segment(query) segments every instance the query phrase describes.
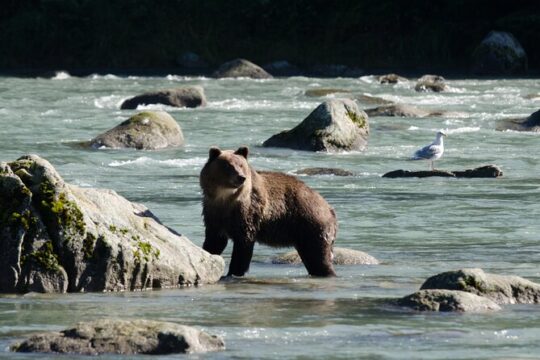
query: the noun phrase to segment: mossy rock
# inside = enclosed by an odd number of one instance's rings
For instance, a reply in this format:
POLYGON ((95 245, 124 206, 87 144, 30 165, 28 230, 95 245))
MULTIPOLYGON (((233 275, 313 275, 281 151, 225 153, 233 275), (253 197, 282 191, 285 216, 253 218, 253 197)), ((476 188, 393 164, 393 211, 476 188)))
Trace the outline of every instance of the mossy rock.
POLYGON ((132 148, 140 150, 153 150, 167 148, 178 147, 184 145, 184 139, 182 131, 180 127, 174 118, 166 112, 158 111, 145 111, 137 114, 128 119, 117 126, 96 137, 90 141, 90 146, 94 148, 111 148, 115 149, 124 148, 132 148))

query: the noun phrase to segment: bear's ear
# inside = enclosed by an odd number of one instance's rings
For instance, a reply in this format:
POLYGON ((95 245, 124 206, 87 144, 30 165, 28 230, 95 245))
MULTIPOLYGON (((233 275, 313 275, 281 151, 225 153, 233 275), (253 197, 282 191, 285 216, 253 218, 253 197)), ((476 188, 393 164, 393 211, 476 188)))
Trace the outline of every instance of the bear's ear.
POLYGON ((240 155, 247 159, 248 155, 249 152, 248 147, 239 147, 235 152, 235 154, 240 155))
POLYGON ((222 152, 218 147, 211 147, 209 151, 209 161, 211 161, 218 157, 222 152))

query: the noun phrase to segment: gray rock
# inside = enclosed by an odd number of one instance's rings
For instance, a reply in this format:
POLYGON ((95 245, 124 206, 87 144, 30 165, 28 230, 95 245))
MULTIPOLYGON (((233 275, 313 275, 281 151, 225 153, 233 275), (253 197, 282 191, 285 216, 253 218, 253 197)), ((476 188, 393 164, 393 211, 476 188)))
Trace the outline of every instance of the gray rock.
POLYGON ((531 93, 529 94, 523 95, 524 100, 525 99, 532 100, 540 100, 540 93, 531 93))
POLYGON ((453 290, 437 290, 421 290, 398 300, 398 305, 411 308, 420 311, 460 312, 475 312, 500 310, 500 306, 491 300, 487 298, 466 292, 453 290))
POLYGON ((204 106, 208 103, 205 96, 204 89, 200 86, 189 86, 187 87, 182 87, 173 89, 169 89, 145 93, 125 100, 121 105, 121 109, 136 109, 139 105, 160 104, 176 107, 185 107, 192 108, 204 106))
POLYGON ((21 343, 12 346, 11 350, 17 352, 54 353, 85 355, 115 354, 128 355, 142 354, 155 355, 161 355, 179 353, 200 353, 225 349, 224 341, 221 337, 209 334, 191 327, 180 325, 174 323, 145 320, 118 320, 102 319, 97 321, 79 323, 73 328, 64 330, 60 332, 48 332, 34 335, 21 343))
POLYGON ((473 51, 473 71, 478 74, 503 75, 521 73, 525 73, 528 68, 528 61, 525 51, 519 42, 510 32, 491 31, 482 41, 478 47, 473 51))
POLYGON ((246 77, 256 79, 269 79, 273 77, 263 69, 257 65, 247 60, 243 59, 236 59, 221 65, 216 72, 212 75, 217 78, 227 78, 246 77))
POLYGON ((390 105, 385 105, 374 108, 364 110, 368 116, 373 117, 381 116, 394 117, 412 117, 421 118, 431 116, 440 116, 445 113, 441 111, 430 111, 418 108, 410 105, 400 104, 392 104, 390 105))
POLYGON ((381 177, 388 178, 402 178, 415 177, 419 178, 432 177, 445 177, 468 178, 495 178, 503 176, 502 170, 497 165, 486 165, 473 169, 469 169, 462 171, 452 171, 440 170, 420 171, 396 170, 386 173, 381 177))
POLYGON ((331 99, 321 104, 305 119, 293 129, 279 133, 266 140, 262 145, 266 147, 282 147, 308 151, 326 151, 330 152, 337 151, 364 150, 367 145, 369 130, 368 117, 364 112, 360 110, 354 101, 347 99, 331 99))
MULTIPOLYGON (((337 247, 334 247, 333 252, 334 255, 333 262, 336 265, 375 265, 380 264, 378 260, 372 256, 364 252, 355 250, 337 247)), ((272 259, 272 264, 290 264, 295 265, 302 264, 302 260, 296 251, 292 251, 278 256, 277 256, 272 259)))
POLYGON ((418 80, 415 86, 415 90, 419 92, 423 92, 428 91, 438 92, 447 91, 448 87, 445 82, 445 80, 442 76, 434 75, 424 75, 418 80))
POLYGON ((396 84, 402 82, 407 82, 408 80, 409 79, 405 78, 393 73, 389 73, 391 74, 387 74, 376 77, 380 84, 396 84))
POLYGON ((314 89, 310 89, 306 90, 304 94, 309 97, 320 97, 337 94, 347 94, 351 92, 349 90, 333 88, 312 88, 314 89))
POLYGON ((392 101, 381 98, 363 94, 356 94, 351 96, 351 98, 361 103, 371 105, 388 105, 393 103, 392 101))
POLYGON ((499 304, 532 303, 540 303, 540 284, 535 283, 517 276, 505 276, 486 273, 481 269, 477 268, 471 269, 463 269, 441 273, 427 279, 421 287, 421 289, 438 289, 459 290, 486 297, 499 304))
POLYGON ((303 175, 307 175, 311 176, 316 175, 323 175, 346 176, 352 176, 355 174, 354 173, 350 171, 337 168, 326 168, 316 167, 314 168, 309 168, 301 169, 296 171, 296 174, 303 175))
POLYGON ((516 119, 508 119, 499 121, 496 129, 499 131, 507 131, 505 130, 519 131, 540 132, 540 109, 526 118, 516 119))
POLYGON ((83 188, 65 183, 49 162, 35 155, 29 155, 7 164, 0 164, 0 293, 113 291, 140 290, 154 288, 168 288, 217 282, 223 273, 224 263, 222 257, 211 255, 192 243, 185 237, 166 227, 143 205, 132 203, 110 190, 83 188))
POLYGON ((166 112, 158 111, 146 111, 137 114, 115 127, 96 137, 90 141, 90 146, 94 148, 100 148, 105 147, 117 149, 120 148, 134 148, 140 150, 152 150, 183 146, 184 140, 182 130, 174 118, 166 112))

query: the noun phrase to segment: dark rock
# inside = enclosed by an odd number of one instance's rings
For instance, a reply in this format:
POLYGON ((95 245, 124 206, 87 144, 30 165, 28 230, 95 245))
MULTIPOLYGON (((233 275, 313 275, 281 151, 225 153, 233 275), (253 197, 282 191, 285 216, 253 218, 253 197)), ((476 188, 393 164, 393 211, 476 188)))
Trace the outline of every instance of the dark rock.
MULTIPOLYGON (((361 251, 337 247, 333 247, 333 251, 334 257, 332 262, 336 265, 375 265, 380 264, 378 260, 372 256, 366 253, 361 251)), ((297 265, 302 264, 302 260, 296 251, 292 251, 278 256, 277 256, 272 259, 272 264, 286 264, 297 265)))
POLYGON ((321 97, 329 95, 338 94, 346 94, 351 92, 348 90, 343 89, 327 88, 315 88, 313 89, 309 89, 305 91, 305 95, 309 97, 321 97))
POLYGON ((151 150, 182 146, 184 142, 182 130, 174 118, 166 112, 146 111, 137 114, 115 127, 96 137, 90 141, 90 146, 94 148, 108 147, 109 148, 134 148, 140 150, 151 150))
POLYGON ((221 337, 204 332, 191 327, 180 325, 174 323, 145 320, 118 320, 102 319, 96 321, 80 323, 73 328, 64 330, 60 332, 48 332, 34 335, 21 343, 12 346, 10 350, 18 352, 52 353, 86 355, 115 354, 128 355, 142 354, 155 355, 160 355, 180 353, 200 353, 225 349, 224 341, 221 337))
POLYGON ((496 129, 499 131, 507 131, 505 130, 519 131, 540 132, 540 109, 526 118, 516 119, 508 119, 499 121, 496 129))
POLYGON ((522 73, 527 72, 528 66, 527 56, 524 49, 515 37, 509 32, 491 31, 482 41, 478 47, 473 51, 473 72, 478 74, 503 75, 522 73))
POLYGON ((446 85, 445 80, 442 76, 434 75, 424 75, 418 80, 415 86, 415 90, 419 92, 430 91, 436 92, 440 92, 448 90, 448 86, 446 85))
POLYGON ((282 60, 263 65, 263 69, 269 73, 275 76, 287 77, 294 76, 299 76, 303 74, 301 70, 297 66, 290 64, 288 61, 282 60))
POLYGON ((486 165, 478 168, 461 171, 451 171, 441 170, 421 171, 395 170, 382 175, 385 178, 402 178, 415 177, 419 178, 432 177, 446 177, 469 178, 496 178, 502 176, 503 174, 502 170, 497 165, 486 165))
POLYGON ((110 190, 82 188, 65 183, 49 162, 35 155, 27 155, 13 162, 0 164, 0 293, 114 291, 141 290, 152 288, 167 288, 217 282, 223 273, 224 262, 221 257, 212 255, 191 243, 187 238, 176 233, 161 224, 157 218, 143 205, 132 203, 110 190))
POLYGON ((418 311, 462 312, 474 312, 500 310, 500 306, 491 300, 487 298, 466 292, 460 291, 435 289, 437 290, 421 290, 398 300, 398 305, 411 308, 418 311))
POLYGON ((177 60, 177 64, 181 67, 191 69, 197 69, 206 68, 208 67, 208 63, 201 58, 198 54, 191 52, 187 51, 189 52, 185 52, 179 56, 177 60))
POLYGON ((247 60, 243 59, 236 59, 221 65, 216 72, 212 75, 217 78, 231 78, 244 77, 256 79, 269 79, 273 77, 263 69, 257 65, 247 60))
POLYGON ((190 86, 188 87, 184 87, 145 93, 126 100, 121 105, 121 109, 136 109, 139 105, 160 104, 176 107, 185 107, 192 108, 205 106, 207 102, 205 97, 204 90, 201 86, 190 86))
POLYGON ((364 71, 358 68, 351 68, 345 65, 339 64, 319 64, 312 67, 310 71, 314 76, 327 77, 359 77, 363 75, 364 71))
POLYGON ((408 80, 409 79, 405 78, 393 73, 389 74, 387 74, 376 77, 380 84, 396 84, 402 82, 407 82, 408 80))
POLYGON ((369 132, 368 116, 364 112, 360 110, 354 101, 347 99, 331 99, 321 104, 305 119, 297 126, 290 130, 284 131, 271 137, 264 142, 262 146, 269 147, 282 147, 308 151, 339 151, 362 150, 366 148, 369 132))
POLYGON ((485 273, 482 269, 476 268, 472 269, 464 269, 442 273, 429 278, 424 283, 420 289, 439 289, 458 290, 467 292, 486 297, 499 304, 508 304, 523 303, 527 304, 536 303, 540 303, 540 284, 535 283, 517 276, 505 276, 485 273))
POLYGON ((385 105, 374 108, 363 110, 371 117, 383 116, 394 117, 415 117, 419 118, 431 116, 440 116, 444 114, 443 112, 439 111, 429 111, 412 106, 403 104, 392 104, 390 105, 385 105))
POLYGON ((315 168, 307 168, 299 170, 296 171, 296 174, 301 175, 307 175, 311 176, 316 175, 323 175, 346 176, 352 176, 355 174, 354 173, 350 171, 337 168, 323 168, 317 167, 315 168))

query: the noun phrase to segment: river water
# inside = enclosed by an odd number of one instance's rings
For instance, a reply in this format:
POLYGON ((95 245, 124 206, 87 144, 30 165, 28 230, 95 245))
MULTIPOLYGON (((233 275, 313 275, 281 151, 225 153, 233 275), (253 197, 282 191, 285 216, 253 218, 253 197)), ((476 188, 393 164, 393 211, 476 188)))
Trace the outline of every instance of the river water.
MULTIPOLYGON (((10 161, 31 152, 50 160, 66 181, 81 186, 113 189, 132 201, 145 204, 165 223, 201 246, 204 232, 198 176, 212 144, 229 150, 245 144, 251 147, 250 161, 255 168, 292 173, 306 167, 335 167, 352 171, 354 177, 302 176, 302 180, 320 192, 337 211, 339 226, 336 246, 365 251, 382 261, 380 265, 337 266, 337 279, 309 279, 303 266, 273 265, 270 257, 286 251, 257 245, 250 271, 244 279, 194 288, 131 293, 43 295, 0 295, 0 358, 33 359, 37 356, 8 353, 8 345, 33 332, 64 329, 79 321, 108 317, 137 318, 170 321, 198 327, 225 338, 227 351, 198 357, 211 358, 273 358, 474 359, 524 359, 540 357, 540 307, 532 305, 507 305, 497 313, 457 314, 419 313, 389 306, 386 300, 412 294, 430 275, 465 267, 480 267, 492 273, 518 275, 540 283, 540 159, 538 155, 539 134, 495 131, 497 119, 527 116, 540 108, 540 99, 524 99, 524 95, 540 92, 540 80, 449 80, 450 91, 443 93, 416 93, 413 82, 396 86, 380 85, 370 76, 354 79, 325 79, 300 77, 269 80, 187 78, 173 75, 158 77, 117 77, 112 75, 77 78, 62 74, 53 79, 0 78, 0 161, 10 161), (263 148, 259 145, 271 135, 298 124, 325 98, 306 97, 304 91, 317 88, 338 88, 430 109, 452 111, 451 116, 420 118, 371 117, 371 132, 367 151, 330 154, 263 148), (119 110, 120 103, 126 98, 146 91, 195 84, 204 86, 209 105, 201 109, 179 109, 157 106, 144 108, 167 110, 181 125, 187 142, 185 148, 159 151, 81 149, 75 143, 89 139, 128 118, 135 111, 119 110), (407 161, 416 149, 431 142, 439 128, 447 131, 445 155, 435 164, 442 169, 462 169, 497 163, 505 173, 500 179, 382 179, 381 175, 394 169, 426 170, 429 163, 407 161)), ((232 246, 223 254, 228 263, 232 246)))

